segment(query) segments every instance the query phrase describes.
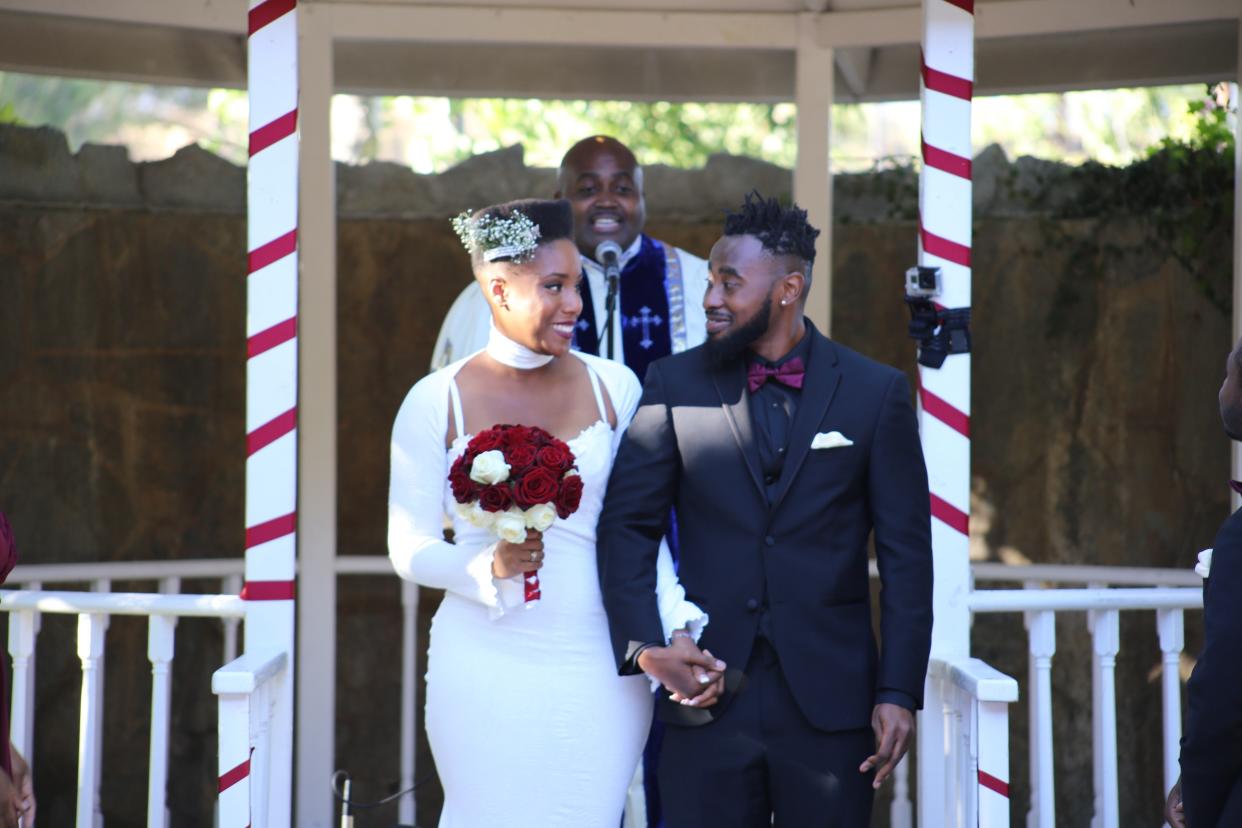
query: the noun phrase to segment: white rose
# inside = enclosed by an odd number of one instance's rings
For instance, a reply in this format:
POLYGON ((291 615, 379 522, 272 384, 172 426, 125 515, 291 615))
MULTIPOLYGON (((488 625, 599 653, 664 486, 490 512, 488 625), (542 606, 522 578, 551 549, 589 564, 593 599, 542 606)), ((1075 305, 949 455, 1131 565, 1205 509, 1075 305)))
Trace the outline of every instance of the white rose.
POLYGON ((482 529, 490 529, 495 521, 496 515, 481 508, 477 501, 472 503, 456 503, 456 512, 458 517, 476 527, 482 529))
POLYGON ((471 467, 470 478, 475 482, 486 485, 494 485, 505 481, 509 478, 510 467, 505 461, 503 453, 497 449, 480 453, 474 460, 471 467))
POLYGON ((1195 567, 1195 572, 1206 580, 1209 576, 1212 557, 1213 553, 1213 549, 1209 548, 1199 552, 1197 565, 1195 567))
POLYGON ((525 526, 540 532, 545 532, 553 523, 557 516, 556 510, 551 504, 541 503, 531 507, 525 511, 525 526))
POLYGON ((492 527, 495 533, 503 540, 512 544, 517 544, 525 541, 527 531, 525 517, 520 509, 514 508, 498 515, 492 527))

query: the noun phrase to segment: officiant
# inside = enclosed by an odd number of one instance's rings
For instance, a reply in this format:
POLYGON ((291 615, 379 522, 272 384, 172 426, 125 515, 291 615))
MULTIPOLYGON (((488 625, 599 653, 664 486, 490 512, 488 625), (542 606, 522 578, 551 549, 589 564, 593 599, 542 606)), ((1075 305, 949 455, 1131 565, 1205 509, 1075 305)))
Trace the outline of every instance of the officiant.
MULTIPOLYGON (((576 244, 582 261, 584 306, 574 342, 580 351, 624 362, 643 380, 648 365, 656 359, 702 344, 707 335, 702 300, 707 280, 707 263, 694 255, 644 234, 646 211, 643 170, 633 152, 616 138, 593 136, 577 142, 564 156, 558 172, 556 197, 570 200, 574 212, 576 244)), ((458 296, 443 322, 433 353, 433 370, 474 353, 486 344, 490 311, 482 292, 472 283, 458 296)))

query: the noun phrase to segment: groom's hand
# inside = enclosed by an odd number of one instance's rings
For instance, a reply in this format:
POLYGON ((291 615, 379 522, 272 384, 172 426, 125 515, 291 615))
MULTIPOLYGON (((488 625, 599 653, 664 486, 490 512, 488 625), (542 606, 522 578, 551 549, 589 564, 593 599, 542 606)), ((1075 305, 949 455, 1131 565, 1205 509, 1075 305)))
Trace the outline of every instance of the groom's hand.
POLYGON ((899 705, 888 703, 881 703, 876 705, 873 711, 872 724, 877 744, 876 753, 866 759, 858 769, 864 773, 877 768, 872 788, 878 789, 904 756, 908 748, 914 724, 913 712, 899 705))
POLYGON ((645 673, 653 677, 674 695, 674 700, 694 706, 709 706, 715 703, 718 692, 713 693, 702 705, 697 697, 710 693, 725 668, 724 663, 701 651, 691 641, 688 645, 675 640, 673 646, 652 646, 642 650, 637 659, 638 667, 645 673), (700 677, 708 679, 703 682, 700 677))

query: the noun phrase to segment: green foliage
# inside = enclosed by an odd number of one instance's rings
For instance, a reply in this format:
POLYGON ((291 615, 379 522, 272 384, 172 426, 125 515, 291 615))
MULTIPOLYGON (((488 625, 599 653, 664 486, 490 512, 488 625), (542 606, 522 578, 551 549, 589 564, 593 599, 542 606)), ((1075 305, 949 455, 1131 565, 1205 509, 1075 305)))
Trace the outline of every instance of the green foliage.
MULTIPOLYGON (((1152 255, 1172 257, 1190 274, 1211 306, 1228 315, 1232 302, 1232 259, 1214 254, 1226 248, 1233 229, 1235 162, 1235 138, 1229 115, 1237 113, 1227 100, 1227 85, 1208 85, 1208 97, 1187 104, 1195 120, 1189 139, 1166 137, 1145 158, 1119 169, 1092 162, 1068 170, 1065 181, 1043 183, 1035 192, 1025 194, 1033 208, 1044 210, 1051 218, 1096 218, 1101 224, 1120 216, 1145 216, 1152 229, 1146 243, 1152 255), (1065 201, 1058 194, 1075 193, 1075 198, 1065 201)), ((1079 253, 1070 260, 1090 264, 1100 255, 1120 258, 1122 251, 1096 251, 1093 238, 1081 241, 1079 253)), ((1072 244, 1069 238, 1049 225, 1050 245, 1072 244)), ((1088 281, 1093 267, 1087 265, 1081 276, 1088 281)))
POLYGON ((690 167, 703 166, 710 154, 722 152, 757 157, 789 166, 794 163, 796 133, 793 107, 788 104, 735 104, 610 101, 555 101, 504 99, 470 99, 449 101, 449 120, 461 135, 451 150, 452 161, 459 161, 475 153, 520 143, 528 149, 528 163, 555 167, 563 150, 581 138, 594 134, 610 134, 635 149, 643 163, 690 167))
POLYGON ((22 122, 17 115, 15 105, 11 102, 0 103, 0 123, 21 124, 22 122))

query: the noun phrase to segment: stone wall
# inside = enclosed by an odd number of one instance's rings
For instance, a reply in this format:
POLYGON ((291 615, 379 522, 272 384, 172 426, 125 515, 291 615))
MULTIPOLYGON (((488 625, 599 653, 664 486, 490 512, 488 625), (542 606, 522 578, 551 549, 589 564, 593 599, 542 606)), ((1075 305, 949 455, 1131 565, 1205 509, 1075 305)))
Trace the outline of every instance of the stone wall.
MULTIPOLYGON (((87 146, 74 156, 55 132, 0 126, 0 453, 0 507, 11 515, 25 563, 240 556, 244 467, 244 173, 200 149, 188 148, 167 161, 131 165, 120 149, 87 146)), ((981 558, 1188 568, 1227 512, 1228 444, 1217 423, 1215 394, 1230 341, 1229 319, 1207 302, 1182 264, 1151 252, 1149 225, 1141 215, 1060 220, 1027 208, 1014 181, 1067 177, 1067 168, 1026 159, 1011 164, 994 148, 976 159, 973 549, 981 558)), ((469 275, 466 260, 444 218, 460 209, 551 189, 551 172, 526 168, 514 148, 478 158, 441 176, 418 176, 391 164, 339 168, 339 543, 341 555, 384 555, 388 430, 404 393, 425 371, 440 318, 469 275)), ((836 178, 833 331, 842 343, 913 372, 898 279, 915 252, 915 179, 907 172, 836 178)), ((339 591, 337 765, 353 772, 357 797, 375 799, 396 789, 400 609, 394 581, 383 578, 346 578, 339 591)), ((143 624, 122 618, 109 632, 103 807, 110 826, 143 824, 149 687, 143 624)), ((208 678, 221 659, 220 630, 206 622, 178 626, 172 792, 173 825, 209 825, 214 788, 214 714, 208 678)), ((1122 824, 1156 821, 1161 799, 1158 663, 1153 618, 1126 618, 1118 681, 1122 775, 1128 781, 1122 824)), ((720 212, 751 187, 787 195, 789 171, 749 160, 720 157, 698 172, 652 168, 648 180, 652 234, 702 255, 718 235, 720 212)), ((75 775, 78 672, 68 619, 47 619, 39 642, 36 762, 41 815, 48 825, 69 824, 75 775)), ((1068 615, 1059 626, 1056 684, 1057 796, 1062 825, 1087 825, 1091 811, 1089 639, 1081 620, 1068 615)), ((976 626, 975 653, 1026 683, 1021 619, 1001 618, 976 626)), ((1021 824, 1026 805, 1026 705, 1012 708, 1014 824, 1021 824)), ((433 778, 420 788, 420 825, 434 825, 440 797, 433 778)), ((359 817, 358 826, 392 824, 394 810, 359 817)), ((422 635, 437 597, 424 590, 422 635)), ((1198 625, 1190 625, 1188 651, 1198 648, 1198 625)), ((433 767, 421 742, 420 776, 433 767)))

